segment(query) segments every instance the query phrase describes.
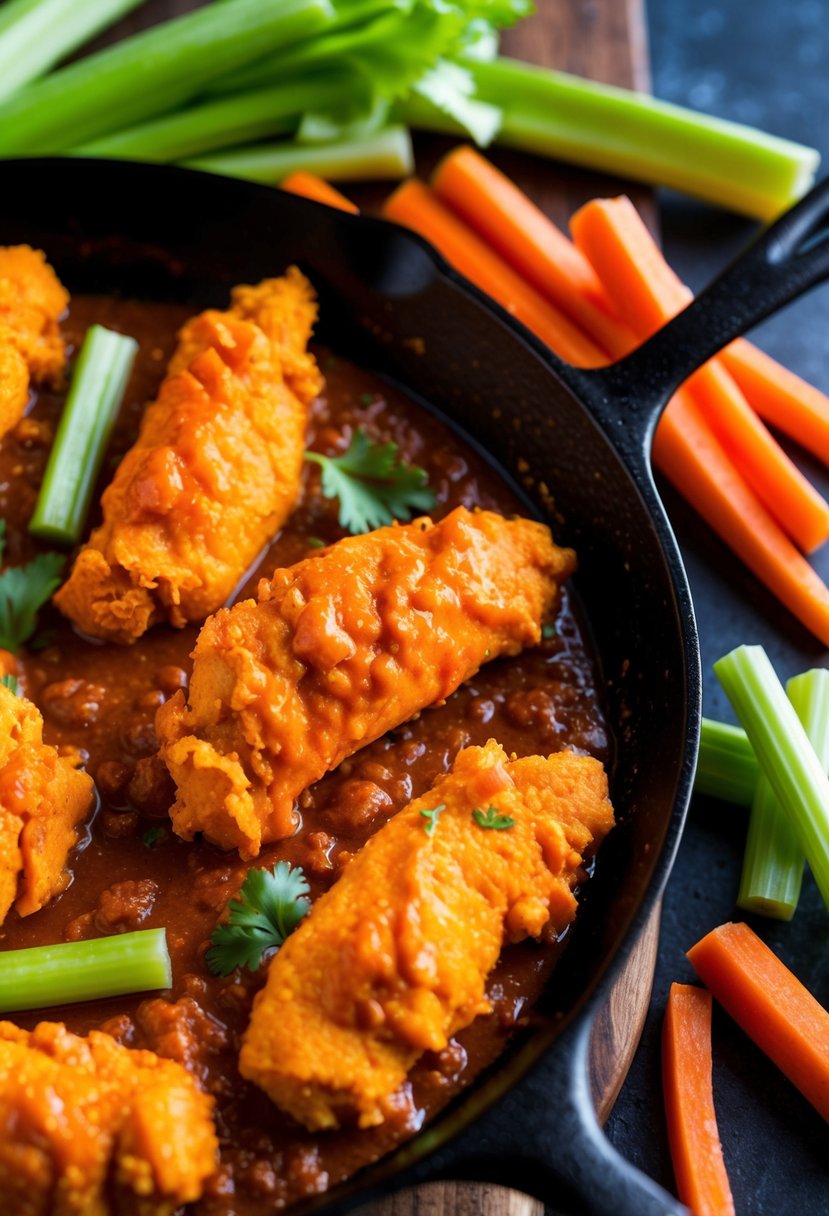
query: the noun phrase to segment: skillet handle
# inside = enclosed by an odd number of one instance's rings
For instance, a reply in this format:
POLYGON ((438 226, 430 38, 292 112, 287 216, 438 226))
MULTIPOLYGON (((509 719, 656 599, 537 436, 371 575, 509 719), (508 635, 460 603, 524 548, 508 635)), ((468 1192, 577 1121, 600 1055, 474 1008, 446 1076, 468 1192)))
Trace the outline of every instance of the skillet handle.
MULTIPOLYGON (((674 1197, 621 1156, 606 1137, 596 1118, 589 1080, 590 1031, 592 1018, 581 1019, 557 1042, 552 1072, 546 1072, 544 1080, 550 1110, 555 1112, 555 1152, 549 1156, 554 1160, 555 1181, 553 1185, 533 1188, 536 1194, 559 1216, 678 1216, 690 1216, 689 1210, 674 1197), (562 1206, 560 1187, 562 1181, 572 1196, 571 1204, 562 1206)), ((513 1184, 521 1185, 521 1178, 513 1178, 513 1184)))
POLYGON ((829 179, 824 179, 805 197, 764 231, 687 307, 628 357, 609 367, 581 374, 581 385, 600 421, 615 432, 624 424, 644 428, 647 452, 659 416, 675 390, 701 365, 735 339, 786 304, 829 277, 829 179))

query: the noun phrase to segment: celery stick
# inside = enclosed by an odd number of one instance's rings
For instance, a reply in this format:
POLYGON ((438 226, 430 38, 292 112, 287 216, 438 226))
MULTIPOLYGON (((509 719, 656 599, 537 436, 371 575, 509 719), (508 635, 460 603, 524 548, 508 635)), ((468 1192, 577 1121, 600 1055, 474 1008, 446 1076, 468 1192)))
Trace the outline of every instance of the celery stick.
POLYGON ((752 804, 759 773, 759 766, 750 743, 741 728, 709 719, 703 717, 701 725, 700 748, 694 787, 696 792, 748 807, 752 804))
POLYGON ((205 152, 277 135, 294 133, 303 112, 312 107, 336 103, 344 88, 344 76, 320 74, 262 89, 200 103, 178 113, 163 116, 152 121, 111 134, 74 149, 75 155, 166 162, 191 158, 205 152))
POLYGON ((820 157, 816 150, 745 126, 705 115, 642 94, 502 58, 491 62, 462 61, 475 77, 478 99, 503 108, 503 120, 497 142, 629 178, 675 188, 716 204, 768 221, 802 195, 812 183, 820 157))
POLYGON ((265 184, 277 184, 291 173, 301 170, 310 171, 332 180, 398 179, 413 173, 414 161, 410 137, 404 127, 388 127, 375 135, 331 145, 306 145, 290 142, 241 148, 183 162, 188 167, 265 184))
MULTIPOLYGON (((782 810, 766 778, 761 776, 750 818, 738 902, 743 909, 779 919, 790 920, 797 906, 803 875, 804 855, 793 826, 782 810)), ((787 683, 787 693, 825 771, 829 766, 829 670, 814 669, 792 679, 787 683)))
POLYGON ((792 704, 788 699, 763 648, 758 646, 740 646, 714 664, 714 669, 740 720, 782 809, 792 824, 824 900, 829 908, 829 780, 792 704))
POLYGON ((71 545, 80 539, 105 449, 126 388, 138 348, 134 339, 93 324, 87 332, 74 371, 70 388, 50 455, 29 530, 40 538, 71 545))
POLYGON ((138 930, 105 938, 0 952, 0 1014, 66 1004, 170 987, 172 982, 171 964, 166 942, 166 929, 138 930))
POLYGON ((333 16, 330 0, 222 0, 153 27, 31 83, 0 103, 0 155, 62 152, 182 106, 198 94, 215 74, 245 64, 268 52, 291 45, 326 25, 333 16))
POLYGON ((7 96, 25 84, 43 75, 60 60, 141 4, 145 0, 7 0, 0 8, 0 98, 7 96))

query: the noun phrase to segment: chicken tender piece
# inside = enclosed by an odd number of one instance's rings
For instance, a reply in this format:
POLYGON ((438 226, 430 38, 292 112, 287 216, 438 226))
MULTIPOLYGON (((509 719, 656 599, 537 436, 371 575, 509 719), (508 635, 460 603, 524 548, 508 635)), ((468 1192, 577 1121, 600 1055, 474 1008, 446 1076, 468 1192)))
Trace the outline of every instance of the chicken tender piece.
POLYGON ((382 827, 351 862, 333 888, 320 898, 271 963, 265 988, 256 998, 240 1056, 241 1074, 259 1085, 279 1107, 312 1130, 337 1127, 345 1119, 367 1127, 383 1121, 386 1103, 424 1050, 441 1051, 455 1032, 490 1010, 484 985, 505 943, 538 936, 548 923, 561 932, 576 915, 575 886, 584 857, 595 849, 614 823, 604 770, 597 760, 567 752, 509 762, 501 746, 492 740, 483 748, 471 747, 459 753, 451 772, 382 827), (510 826, 485 828, 476 820, 475 813, 510 826))
POLYGON ((68 307, 69 297, 42 253, 27 246, 0 247, 0 439, 22 418, 29 396, 30 381, 52 385, 59 381, 65 365, 65 346, 59 330, 59 320, 68 307))
POLYGON ((213 1100, 199 1090, 191 1075, 179 1064, 146 1051, 126 1049, 104 1032, 93 1031, 86 1037, 75 1036, 61 1023, 40 1023, 31 1033, 0 1021, 0 1189, 5 1197, 4 1210, 19 1216, 105 1216, 128 1211, 139 1216, 168 1216, 184 1204, 198 1199, 217 1162, 217 1141, 213 1124, 213 1100))
POLYGON ((163 758, 178 788, 171 814, 176 833, 189 840, 199 831, 223 848, 237 848, 245 859, 257 856, 263 844, 291 835, 296 825, 294 803, 299 794, 354 751, 451 694, 487 660, 516 653, 540 640, 542 621, 552 608, 560 583, 575 567, 573 551, 557 548, 543 524, 458 508, 436 525, 426 518, 345 540, 260 582, 258 602, 247 600, 216 614, 203 626, 195 650, 188 705, 180 692, 158 711, 156 726, 163 758))
POLYGON ((89 775, 77 769, 42 739, 43 721, 40 712, 32 703, 0 684, 0 925, 14 902, 19 915, 25 916, 37 911, 63 890, 69 881, 66 865, 68 854, 77 841, 77 828, 92 809, 95 785, 89 775))
POLYGON ((156 401, 147 407, 137 442, 125 456, 102 499, 103 520, 79 555, 69 579, 54 598, 60 610, 91 636, 125 644, 133 642, 161 619, 177 627, 205 618, 228 599, 251 563, 289 515, 298 497, 308 410, 323 384, 315 362, 306 349, 317 311, 310 283, 294 268, 285 277, 234 289, 229 312, 207 311, 185 325, 156 401))

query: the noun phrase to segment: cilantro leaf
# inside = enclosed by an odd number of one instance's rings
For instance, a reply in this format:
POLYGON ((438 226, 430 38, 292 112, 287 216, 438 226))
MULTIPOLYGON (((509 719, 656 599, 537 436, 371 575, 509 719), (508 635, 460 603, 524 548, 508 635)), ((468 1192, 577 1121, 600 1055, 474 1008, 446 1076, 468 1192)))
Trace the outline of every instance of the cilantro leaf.
POLYGON ((439 816, 446 808, 446 804, 441 804, 432 809, 424 809, 419 812, 426 821, 423 826, 425 831, 428 836, 434 836, 438 823, 439 816))
POLYGON ((229 901, 227 921, 218 924, 211 935, 212 944, 206 955, 207 966, 214 975, 224 976, 230 974, 235 968, 244 966, 253 971, 259 969, 264 952, 272 947, 280 947, 310 909, 310 902, 306 897, 310 890, 302 869, 281 860, 271 870, 254 868, 249 871, 241 887, 238 898, 229 901))
POLYGON ((436 505, 435 494, 426 486, 427 474, 423 469, 402 463, 396 443, 377 443, 371 440, 363 428, 359 428, 353 436, 347 452, 336 458, 309 451, 304 456, 321 467, 321 487, 324 497, 340 499, 339 523, 353 534, 359 534, 391 523, 394 519, 409 520, 416 511, 428 511, 436 505))
POLYGON ((473 810, 472 815, 474 820, 481 828, 495 830, 506 830, 511 828, 515 825, 515 821, 512 817, 500 815, 494 806, 490 806, 486 811, 477 808, 473 810))
POLYGON ((23 566, 8 568, 0 574, 0 646, 14 653, 35 631, 38 611, 60 585, 65 558, 60 554, 49 552, 39 555, 23 566))

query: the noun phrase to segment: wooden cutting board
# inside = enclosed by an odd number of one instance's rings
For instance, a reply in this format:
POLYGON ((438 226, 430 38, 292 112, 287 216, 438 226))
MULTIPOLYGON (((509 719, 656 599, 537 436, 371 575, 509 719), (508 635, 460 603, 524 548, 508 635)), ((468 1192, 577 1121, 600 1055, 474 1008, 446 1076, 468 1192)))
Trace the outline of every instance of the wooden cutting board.
MULTIPOLYGON (((646 91, 650 88, 644 0, 536 0, 537 13, 503 36, 503 52, 522 59, 606 82, 646 91)), ((591 1083, 599 1120, 606 1120, 626 1074, 640 1037, 650 997, 658 937, 658 919, 655 915, 594 1026, 591 1057, 591 1083)), ((591 196, 627 190, 652 224, 655 216, 646 193, 616 181, 506 150, 491 150, 492 159, 526 190, 558 224, 565 225, 571 213, 591 196)), ((519 1193, 487 1184, 436 1183, 390 1197, 361 1209, 363 1216, 543 1216, 543 1205, 519 1193)), ((158 21, 199 6, 200 0, 150 0, 100 39, 103 45, 158 21)), ((435 139, 419 139, 417 145, 419 168, 424 175, 449 143, 435 139)), ((380 188, 347 190, 357 202, 371 206, 386 193, 380 188)))

